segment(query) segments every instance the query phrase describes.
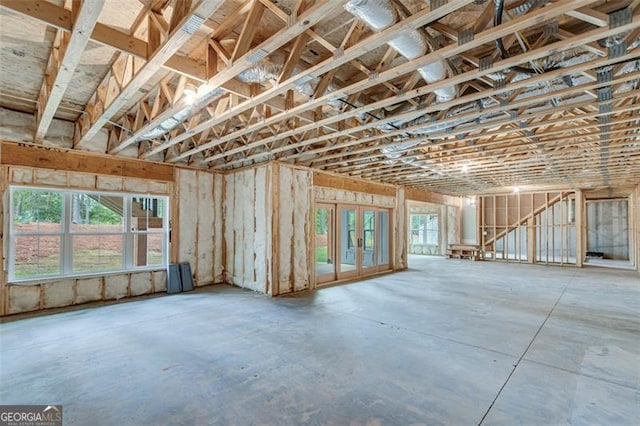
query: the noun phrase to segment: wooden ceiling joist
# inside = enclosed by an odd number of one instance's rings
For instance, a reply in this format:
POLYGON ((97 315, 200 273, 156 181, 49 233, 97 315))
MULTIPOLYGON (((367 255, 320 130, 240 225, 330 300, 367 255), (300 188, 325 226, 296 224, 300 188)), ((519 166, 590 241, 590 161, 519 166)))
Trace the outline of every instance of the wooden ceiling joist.
MULTIPOLYGON (((171 17, 174 28, 169 28, 168 38, 158 45, 146 62, 136 64, 137 60, 132 57, 126 59, 124 65, 125 71, 122 75, 122 80, 117 82, 113 80, 119 73, 112 67, 113 72, 107 75, 87 106, 87 113, 78 120, 74 137, 74 146, 82 146, 91 140, 109 121, 119 110, 132 100, 140 97, 140 87, 150 79, 182 46, 195 32, 202 23, 221 6, 224 0, 200 0, 188 12, 184 12, 185 7, 174 6, 174 12, 185 16, 171 17)), ((178 3, 186 2, 190 5, 190 0, 178 0, 178 3)))
POLYGON ((515 186, 579 188, 637 184, 640 179, 640 0, 562 0, 522 9, 521 2, 506 2, 502 24, 492 22, 497 6, 491 1, 479 4, 473 0, 426 1, 418 0, 386 0, 394 10, 391 24, 379 31, 343 8, 347 0, 145 0, 119 3, 120 11, 106 0, 69 0, 62 2, 35 0, 0 0, 0 13, 7 20, 0 32, 17 48, 0 51, 3 63, 1 108, 34 115, 36 125, 29 139, 55 145, 61 118, 75 123, 73 147, 211 169, 228 171, 271 160, 418 189, 461 194, 493 191, 493 187, 515 186), (408 55, 388 43, 412 33, 423 46, 421 55, 408 55), (443 69, 446 77, 424 79, 424 66, 443 69), (46 63, 32 75, 20 75, 20 67, 32 69, 46 63), (454 87, 454 96, 443 101, 442 93, 454 87), (35 21, 35 31, 20 33, 35 21), (77 75, 83 84, 71 85, 77 75), (199 85, 197 97, 188 98, 199 85))
MULTIPOLYGON (((380 101, 374 105, 370 105, 349 111, 351 116, 368 112, 375 109, 432 92, 437 89, 462 82, 483 74, 487 74, 505 69, 522 62, 524 58, 546 57, 550 52, 569 49, 582 43, 585 38, 596 40, 606 36, 611 33, 617 33, 623 31, 601 29, 593 31, 586 35, 555 43, 542 49, 531 52, 493 64, 492 68, 484 71, 476 70, 466 73, 425 86, 422 90, 398 95, 398 96, 380 101)), ((416 60, 401 65, 384 73, 379 74, 375 82, 366 79, 341 89, 339 94, 359 92, 381 81, 406 73, 408 69, 424 65, 437 56, 442 57, 450 57, 458 53, 462 48, 458 45, 451 45, 416 60)), ((273 120, 280 120, 334 99, 338 97, 336 93, 331 93, 271 118, 273 120)), ((539 11, 540 16, 532 14, 528 18, 532 21, 520 22, 515 20, 502 25, 501 31, 506 34, 528 26, 533 21, 538 22, 543 11, 545 16, 558 16, 551 14, 546 8, 539 11)), ((497 28, 493 28, 480 35, 476 35, 473 41, 468 45, 480 45, 496 39, 497 28)), ((216 145, 220 141, 213 141, 201 147, 196 148, 183 154, 182 159, 188 155, 216 145)), ((338 121, 347 117, 343 114, 338 117, 328 117, 322 124, 328 121, 338 121)), ((433 105, 431 110, 442 110, 453 105, 433 105)), ((251 128, 242 130, 237 133, 254 131, 256 127, 266 125, 265 121, 251 128)), ((635 21, 624 28, 640 26, 640 20, 637 16, 635 21)), ((556 11, 557 15, 563 13, 567 10, 563 6, 556 11)), ((392 119, 380 121, 379 125, 392 121, 392 119)), ((233 139, 236 135, 228 135, 225 140, 233 139)), ((220 157, 211 157, 206 161, 214 161, 220 157)), ((331 139, 331 135, 324 135, 325 140, 331 139)), ((304 144, 310 144, 318 141, 305 141, 304 144)), ((453 102, 465 103, 458 98, 453 102)), ((430 112, 428 108, 423 108, 424 113, 430 112)), ((404 119, 402 115, 394 119, 404 119)), ((211 121, 210 126, 216 123, 211 121)), ((288 135, 277 135, 283 137, 288 135)), ((361 125, 358 129, 362 129, 361 125)))
POLYGON ((36 129, 33 142, 40 143, 44 138, 67 88, 70 83, 74 73, 97 22, 105 0, 88 0, 86 1, 74 1, 72 14, 74 20, 70 34, 59 30, 48 61, 46 74, 38 98, 36 117, 36 129))

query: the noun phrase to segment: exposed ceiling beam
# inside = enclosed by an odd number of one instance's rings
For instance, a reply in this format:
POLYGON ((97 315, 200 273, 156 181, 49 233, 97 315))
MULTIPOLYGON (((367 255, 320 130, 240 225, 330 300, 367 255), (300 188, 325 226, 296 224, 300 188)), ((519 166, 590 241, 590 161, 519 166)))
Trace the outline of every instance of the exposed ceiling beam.
MULTIPOLYGON (((0 6, 48 25, 59 30, 67 32, 72 32, 72 11, 65 8, 46 1, 0 0, 0 6)), ((121 52, 126 53, 143 60, 147 59, 149 50, 147 42, 128 33, 97 21, 89 36, 90 40, 99 44, 113 48, 121 52)), ((206 81, 205 68, 196 61, 180 54, 176 54, 167 59, 163 66, 167 69, 182 74, 200 81, 206 81)))
MULTIPOLYGON (((230 80, 243 71, 254 65, 256 61, 254 56, 258 55, 262 57, 270 54, 307 30, 329 14, 342 7, 346 0, 326 0, 314 5, 297 18, 296 24, 283 29, 245 54, 226 68, 221 70, 209 80, 208 85, 212 87, 218 87, 230 80)), ((144 154, 145 159, 213 126, 209 120, 199 124, 192 129, 161 145, 144 154)), ((140 133, 137 132, 111 152, 114 153, 135 142, 140 133)), ((266 100, 261 97, 259 102, 251 102, 251 107, 238 111, 236 107, 229 109, 236 111, 235 116, 253 107, 266 100)), ((288 82, 298 77, 294 75, 288 82)), ((288 89, 278 91, 282 93, 288 89)), ((156 123, 149 123, 149 127, 156 123)), ((229 115, 225 112, 224 117, 229 115)))
MULTIPOLYGON (((466 5, 472 3, 473 0, 453 0, 434 10, 425 9, 398 23, 357 43, 344 51, 292 77, 280 85, 267 90, 231 109, 215 119, 205 121, 189 131, 158 146, 144 156, 147 157, 178 143, 209 127, 216 125, 249 109, 262 102, 275 96, 281 95, 301 82, 320 77, 325 73, 352 60, 393 39, 400 33, 409 29, 414 29, 433 22, 466 5)), ((286 114, 292 116, 296 115, 300 109, 309 110, 326 103, 330 100, 338 98, 342 90, 338 93, 331 93, 307 103, 300 107, 292 108, 286 114)), ((176 161, 218 145, 221 141, 215 140, 196 147, 175 157, 171 161, 176 161)), ((394 70, 390 70, 385 73, 387 75, 386 80, 379 75, 375 84, 395 77, 394 70)), ((276 120, 272 119, 263 121, 260 125, 265 127, 267 121, 271 123, 276 120)), ((360 93, 363 89, 353 91, 360 93)))
POLYGON ((89 0, 85 1, 73 1, 75 19, 70 34, 59 30, 47 64, 47 70, 38 97, 36 116, 36 129, 33 142, 40 143, 44 138, 67 88, 79 63, 104 4, 105 0, 89 0))
MULTIPOLYGON (((585 40, 598 39, 604 34, 609 34, 610 30, 596 29, 587 33, 565 40, 495 63, 492 68, 484 70, 472 70, 454 77, 431 84, 403 95, 379 101, 350 111, 337 116, 333 116, 320 120, 317 124, 329 124, 392 104, 396 103, 410 96, 420 96, 431 92, 435 89, 447 85, 460 83, 482 75, 488 74, 534 58, 544 57, 551 51, 559 51, 577 46, 585 40)), ((557 77, 576 69, 587 69, 621 61, 623 58, 611 60, 606 58, 602 58, 591 62, 588 66, 580 64, 565 70, 552 71, 526 81, 522 80, 505 88, 488 90, 484 93, 478 93, 457 98, 444 104, 426 106, 421 110, 424 114, 448 109, 454 106, 474 101, 489 95, 495 95, 510 90, 526 86, 535 82, 557 77)), ((348 134, 352 131, 364 130, 375 126, 371 124, 364 124, 338 133, 325 135, 321 137, 303 141, 298 146, 304 146, 348 134)), ((402 115, 398 115, 378 121, 378 125, 409 117, 413 112, 402 115)), ((278 135, 279 138, 284 138, 307 129, 307 125, 278 135)), ((250 149, 273 140, 268 138, 254 143, 242 149, 250 149)), ((624 58, 630 60, 636 58, 640 55, 640 49, 636 49, 624 58)), ((285 147, 272 150, 273 153, 285 151, 291 147, 285 147)), ((640 18, 636 17, 634 22, 630 26, 640 26, 640 18)), ((366 142, 366 140, 356 140, 347 144, 353 145, 366 142)), ((209 157, 208 161, 214 161, 223 157, 220 155, 209 157)), ((391 132, 390 136, 402 134, 402 130, 391 132)), ((263 123, 259 123, 251 128, 253 131, 263 123)), ((239 160, 228 164, 233 165, 243 161, 239 160)), ((235 150, 225 154, 229 155, 239 151, 235 150)), ((351 88, 343 88, 343 91, 351 91, 351 88)), ((274 120, 279 117, 275 116, 270 118, 274 120)), ((306 105, 303 105, 301 109, 305 109, 306 105)))
MULTIPOLYGON (((136 96, 139 96, 139 90, 163 65, 197 30, 211 14, 223 4, 225 0, 201 0, 183 16, 176 20, 171 17, 176 26, 169 29, 168 38, 152 52, 146 62, 138 66, 134 63, 127 64, 130 68, 120 84, 114 85, 111 75, 107 75, 101 86, 106 90, 97 90, 87 106, 89 113, 76 122, 76 131, 74 137, 74 146, 80 146, 91 140, 109 121, 116 113, 136 96), (115 90, 115 94, 111 90, 115 90)), ((180 10, 175 4, 173 10, 180 10)))

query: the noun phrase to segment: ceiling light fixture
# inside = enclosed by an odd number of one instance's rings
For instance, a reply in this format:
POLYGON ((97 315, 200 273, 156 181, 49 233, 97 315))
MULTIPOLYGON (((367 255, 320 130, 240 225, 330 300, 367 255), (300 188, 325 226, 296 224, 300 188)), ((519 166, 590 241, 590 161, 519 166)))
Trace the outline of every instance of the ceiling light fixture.
POLYGON ((193 105, 196 100, 197 100, 198 96, 198 89, 195 85, 191 83, 187 83, 182 93, 182 98, 183 96, 184 102, 188 105, 193 105))

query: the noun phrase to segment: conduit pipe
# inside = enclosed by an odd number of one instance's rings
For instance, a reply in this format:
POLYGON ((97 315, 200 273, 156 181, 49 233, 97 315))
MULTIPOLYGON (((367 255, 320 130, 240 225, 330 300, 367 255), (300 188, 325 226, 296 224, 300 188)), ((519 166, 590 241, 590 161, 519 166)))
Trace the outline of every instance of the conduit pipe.
MULTIPOLYGON (((344 6, 347 11, 364 22, 372 29, 377 32, 384 30, 398 21, 398 14, 390 0, 351 0, 344 6)), ((386 43, 408 60, 412 60, 422 56, 427 52, 427 43, 423 36, 416 30, 403 30, 399 36, 386 43)), ((448 78, 447 68, 443 61, 436 61, 417 70, 427 83, 432 83, 448 78)), ((435 90, 437 101, 441 103, 454 99, 457 93, 456 87, 452 85, 435 90)))

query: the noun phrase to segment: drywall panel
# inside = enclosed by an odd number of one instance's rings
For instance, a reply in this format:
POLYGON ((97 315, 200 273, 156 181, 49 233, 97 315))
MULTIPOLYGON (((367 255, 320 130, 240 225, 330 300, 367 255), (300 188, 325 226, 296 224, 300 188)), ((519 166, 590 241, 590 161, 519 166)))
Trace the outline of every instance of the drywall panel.
POLYGON ((78 279, 76 283, 76 290, 75 303, 78 304, 101 300, 103 295, 103 291, 102 286, 103 278, 90 278, 88 279, 78 279))
POLYGON ((42 284, 43 302, 44 308, 50 308, 67 306, 73 304, 74 294, 74 290, 73 288, 76 280, 71 279, 67 280, 63 280, 42 284))

